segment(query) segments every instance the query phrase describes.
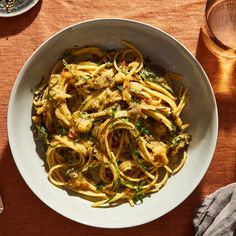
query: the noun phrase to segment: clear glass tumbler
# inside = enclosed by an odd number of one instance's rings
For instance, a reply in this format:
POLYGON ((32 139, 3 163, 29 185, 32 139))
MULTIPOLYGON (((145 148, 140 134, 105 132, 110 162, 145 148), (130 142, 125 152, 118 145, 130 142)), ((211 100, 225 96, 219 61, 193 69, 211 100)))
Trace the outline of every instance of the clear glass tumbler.
POLYGON ((206 4, 205 13, 205 23, 204 27, 205 33, 208 38, 207 42, 213 52, 226 57, 236 58, 236 0, 207 0, 206 4))

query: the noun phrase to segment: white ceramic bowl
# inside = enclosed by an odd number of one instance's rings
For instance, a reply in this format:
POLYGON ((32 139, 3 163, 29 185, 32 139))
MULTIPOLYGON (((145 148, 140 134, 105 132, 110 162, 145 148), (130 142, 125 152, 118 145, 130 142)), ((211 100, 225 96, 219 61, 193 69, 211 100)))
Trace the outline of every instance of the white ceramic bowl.
POLYGON ((207 76, 200 65, 187 49, 171 36, 156 28, 139 22, 119 19, 97 19, 73 25, 57 33, 40 46, 27 61, 20 72, 14 85, 10 99, 8 113, 8 131, 11 150, 16 164, 25 181, 35 194, 46 204, 54 210, 68 218, 81 223, 93 226, 109 228, 118 228, 129 227, 143 224, 158 218, 170 211, 186 199, 199 183, 206 172, 212 159, 217 139, 218 127, 218 117, 215 97, 207 76), (184 119, 191 122, 190 132, 193 138, 188 151, 188 158, 186 163, 179 173, 169 179, 166 186, 158 192, 144 199, 143 203, 132 208, 128 203, 117 207, 105 208, 91 208, 91 203, 77 196, 68 195, 66 191, 56 187, 48 181, 43 160, 37 155, 35 143, 31 129, 31 112, 33 95, 31 91, 39 82, 44 75, 48 75, 53 65, 61 56, 66 49, 76 46, 96 45, 112 49, 119 47, 121 38, 131 42, 154 62, 162 66, 169 71, 175 71, 184 75, 184 83, 190 90, 190 100, 185 110, 184 119))

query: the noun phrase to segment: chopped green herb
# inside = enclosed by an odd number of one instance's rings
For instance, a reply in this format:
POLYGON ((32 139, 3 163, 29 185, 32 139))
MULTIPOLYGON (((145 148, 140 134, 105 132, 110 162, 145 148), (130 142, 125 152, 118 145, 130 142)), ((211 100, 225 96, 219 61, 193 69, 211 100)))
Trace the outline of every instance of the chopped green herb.
POLYGON ((64 136, 68 134, 68 130, 67 130, 63 128, 57 128, 57 132, 60 136, 64 136))
POLYGON ((138 193, 140 194, 135 194, 133 198, 133 199, 135 203, 140 202, 142 203, 144 198, 145 198, 146 194, 145 196, 145 193, 138 193))
POLYGON ((139 131, 141 127, 141 123, 139 119, 135 124, 136 127, 139 131))
POLYGON ((112 118, 115 118, 115 116, 117 109, 116 111, 113 107, 111 115, 112 118))
POLYGON ((140 70, 140 75, 143 80, 144 81, 148 81, 153 82, 157 80, 158 78, 156 74, 148 68, 142 68, 141 72, 140 70))
POLYGON ((136 190, 137 193, 134 195, 133 199, 136 203, 140 201, 142 202, 145 197, 146 196, 144 192, 142 192, 142 188, 146 183, 144 179, 142 182, 137 185, 135 190, 136 190))
POLYGON ((140 133, 146 135, 150 135, 151 134, 150 129, 149 131, 146 127, 142 127, 140 130, 140 133))
POLYGON ((89 114, 86 112, 82 112, 81 114, 80 112, 80 116, 79 114, 80 118, 84 119, 88 119, 89 118, 89 114))
POLYGON ((151 131, 144 126, 142 125, 140 121, 137 121, 135 125, 137 129, 138 129, 140 133, 139 136, 146 135, 150 136, 151 135, 151 131))
POLYGON ((139 103, 139 100, 137 96, 135 95, 137 94, 132 94, 131 97, 131 101, 134 103, 139 103))
POLYGON ((140 152, 136 149, 132 149, 131 152, 132 150, 132 154, 138 157, 140 156, 140 152))
POLYGON ((124 123, 129 122, 129 118, 123 118, 120 120, 124 123))
POLYGON ((135 93, 136 91, 137 93, 137 89, 135 88, 131 88, 130 91, 135 93))
POLYGON ((175 133, 176 133, 177 129, 177 128, 172 122, 171 127, 172 130, 171 131, 175 133))
POLYGON ((133 185, 129 183, 129 182, 122 179, 120 179, 120 184, 125 187, 129 187, 133 185))
POLYGON ((96 125, 102 121, 104 119, 98 118, 94 120, 93 123, 95 125, 96 125))
POLYGON ((136 191, 139 192, 141 191, 143 186, 146 184, 145 180, 142 180, 137 186, 136 191))
POLYGON ((122 90, 123 89, 123 85, 116 85, 116 86, 118 90, 122 90))
POLYGON ((79 80, 80 78, 87 81, 87 80, 92 79, 92 77, 88 75, 82 77, 78 77, 79 80))
POLYGON ((46 144, 48 140, 48 133, 45 127, 41 125, 36 125, 38 138, 44 142, 46 144))
POLYGON ((103 181, 101 181, 97 184, 96 185, 97 190, 101 190, 105 185, 104 185, 103 181))
POLYGON ((142 169, 147 170, 148 167, 141 161, 140 156, 140 152, 136 149, 132 149, 132 153, 134 158, 135 163, 142 169))
MULTIPOLYGON (((166 80, 161 74, 163 74, 163 72, 160 72, 160 75, 157 74, 150 69, 151 68, 146 67, 144 68, 140 71, 140 77, 141 77, 143 81, 148 82, 153 82, 158 84, 169 91, 169 92, 173 93, 173 90, 171 88, 168 84, 166 80)), ((160 71, 162 70, 159 67, 160 71)))

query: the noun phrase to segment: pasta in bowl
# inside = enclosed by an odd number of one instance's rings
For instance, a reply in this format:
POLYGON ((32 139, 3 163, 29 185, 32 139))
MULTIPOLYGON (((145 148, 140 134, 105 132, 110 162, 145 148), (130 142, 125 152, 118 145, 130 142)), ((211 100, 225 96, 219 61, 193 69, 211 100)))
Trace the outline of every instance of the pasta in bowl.
POLYGON ((179 116, 187 101, 187 89, 182 87, 178 93, 173 90, 173 84, 180 75, 159 71, 159 75, 150 69, 150 63, 144 63, 142 53, 128 42, 122 41, 128 48, 108 52, 96 47, 87 47, 80 49, 68 50, 53 68, 50 77, 42 82, 35 92, 34 103, 35 114, 32 118, 36 126, 36 132, 43 140, 46 147, 46 161, 49 168, 49 180, 57 186, 64 186, 77 193, 97 199, 91 206, 95 207, 116 202, 120 199, 127 199, 132 207, 147 194, 158 191, 166 182, 168 178, 182 167, 187 157, 187 149, 191 136, 185 131, 189 124, 184 124, 179 116))
POLYGON ((24 180, 35 194, 47 205, 60 214, 77 222, 93 226, 108 228, 121 228, 144 224, 160 217, 173 209, 186 199, 197 186, 205 174, 212 159, 217 138, 218 118, 214 94, 205 72, 188 50, 171 36, 154 27, 139 22, 119 19, 98 19, 72 25, 52 36, 35 51, 22 68, 13 87, 8 107, 8 130, 9 142, 15 163, 24 180), (41 149, 35 138, 43 141, 45 149, 41 149))

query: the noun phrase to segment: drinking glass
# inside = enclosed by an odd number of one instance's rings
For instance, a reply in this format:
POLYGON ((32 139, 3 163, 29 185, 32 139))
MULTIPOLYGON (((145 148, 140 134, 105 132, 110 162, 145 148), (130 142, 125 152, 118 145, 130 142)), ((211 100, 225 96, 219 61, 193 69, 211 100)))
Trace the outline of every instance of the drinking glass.
POLYGON ((205 13, 205 22, 203 32, 204 30, 206 45, 210 47, 210 50, 219 55, 232 58, 236 58, 236 0, 207 0, 206 4, 205 13))

